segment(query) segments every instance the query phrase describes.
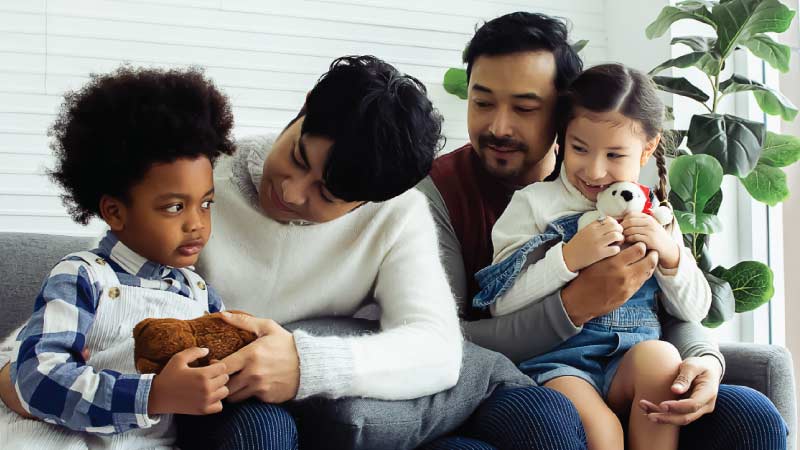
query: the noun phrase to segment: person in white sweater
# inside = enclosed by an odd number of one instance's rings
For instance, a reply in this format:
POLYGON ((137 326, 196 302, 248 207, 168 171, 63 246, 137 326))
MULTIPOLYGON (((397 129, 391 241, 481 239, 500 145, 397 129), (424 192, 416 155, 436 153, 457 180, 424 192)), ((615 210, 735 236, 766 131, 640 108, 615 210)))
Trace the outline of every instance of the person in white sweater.
POLYGON ((642 244, 658 254, 659 263, 653 277, 622 306, 585 324, 583 330, 548 352, 521 363, 519 367, 539 384, 561 391, 575 403, 586 431, 589 449, 623 448, 626 441, 618 416, 629 415, 627 441, 631 449, 677 449, 679 427, 652 422, 643 414, 635 414, 641 402, 659 403, 677 397, 670 391, 682 359, 670 343, 660 341, 659 304, 671 315, 683 321, 700 322, 707 313, 711 303, 711 289, 689 250, 684 246, 679 227, 673 220, 670 232, 645 212, 628 213, 622 220, 605 216, 579 230, 577 223, 581 214, 594 209, 598 194, 617 181, 638 181, 641 168, 655 152, 661 181, 656 196, 665 203, 666 171, 660 144, 663 107, 652 84, 644 74, 617 64, 606 64, 586 70, 571 85, 562 99, 564 116, 559 143, 564 160, 557 180, 532 184, 516 192, 492 230, 493 264, 475 275, 482 289, 473 300, 474 307, 488 307, 495 316, 510 314, 558 290, 575 278, 580 270, 619 252, 622 244, 642 244))
MULTIPOLYGON (((424 85, 374 57, 346 57, 337 59, 308 95, 302 111, 280 134, 248 138, 238 142, 238 155, 217 165, 213 238, 196 266, 232 308, 243 310, 254 317, 232 314, 226 320, 259 335, 258 340, 223 360, 230 374, 228 404, 218 416, 178 417, 179 445, 185 448, 293 448, 294 421, 301 448, 412 448, 453 431, 488 395, 489 380, 474 376, 459 377, 463 354, 478 347, 463 342, 455 304, 439 255, 435 226, 424 195, 412 188, 428 171, 439 145, 441 118, 425 95, 424 85), (351 317, 373 300, 380 310, 377 330, 355 336, 320 336, 300 328, 290 332, 281 325, 305 319, 351 317), (343 419, 360 405, 370 405, 356 422, 381 424, 380 438, 365 438, 363 429, 350 432, 343 419), (429 410, 434 425, 414 421, 429 410), (332 405, 333 417, 327 416, 322 405, 332 405), (287 438, 275 443, 276 434, 287 438)), ((470 430, 469 448, 495 448, 480 440, 480 427, 470 430)), ((534 424, 509 423, 523 432, 534 432, 534 424)), ((525 389, 530 381, 512 374, 525 389)), ((443 444, 447 448, 462 448, 459 443, 443 444)), ((485 354, 477 363, 491 365, 485 354)), ((507 360, 510 374, 515 369, 507 360)))

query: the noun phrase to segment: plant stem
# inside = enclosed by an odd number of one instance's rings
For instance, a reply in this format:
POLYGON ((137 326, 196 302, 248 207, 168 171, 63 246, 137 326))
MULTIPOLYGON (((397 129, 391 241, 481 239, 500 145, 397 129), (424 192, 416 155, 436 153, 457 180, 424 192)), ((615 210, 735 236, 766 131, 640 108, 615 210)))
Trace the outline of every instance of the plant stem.
POLYGON ((713 95, 713 100, 711 114, 716 113, 717 109, 718 103, 721 97, 719 95, 719 72, 714 78, 712 85, 713 95))

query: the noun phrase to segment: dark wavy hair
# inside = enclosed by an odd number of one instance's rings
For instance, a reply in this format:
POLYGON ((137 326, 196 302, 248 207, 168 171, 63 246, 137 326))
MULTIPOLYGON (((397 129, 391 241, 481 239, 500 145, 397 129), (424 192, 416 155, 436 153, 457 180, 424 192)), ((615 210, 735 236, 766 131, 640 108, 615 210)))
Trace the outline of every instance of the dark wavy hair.
POLYGON ((391 65, 373 56, 344 56, 333 61, 328 72, 322 75, 307 97, 306 102, 298 117, 306 116, 300 133, 327 137, 334 142, 324 168, 323 177, 326 186, 333 195, 346 201, 383 201, 397 196, 415 185, 429 173, 433 161, 441 146, 442 117, 428 98, 425 86, 416 78, 401 73, 391 65))
POLYGON ((566 24, 560 20, 543 14, 524 12, 514 12, 496 18, 484 23, 476 32, 463 53, 463 62, 467 64, 467 77, 471 76, 472 66, 478 57, 484 55, 495 56, 527 51, 547 50, 553 54, 556 66, 555 86, 559 92, 566 88, 570 83, 582 70, 583 64, 580 58, 568 41, 568 30, 566 24))
POLYGON ((63 202, 76 222, 86 224, 91 217, 100 215, 99 202, 104 194, 129 202, 129 189, 139 182, 153 164, 173 162, 178 159, 205 156, 213 163, 220 154, 233 154, 235 147, 231 134, 233 119, 229 101, 199 69, 177 70, 144 69, 123 66, 108 74, 91 74, 91 81, 79 90, 67 93, 56 120, 49 133, 53 139, 51 145, 56 157, 56 168, 49 173, 52 179, 64 189, 63 202))
MULTIPOLYGON (((603 64, 588 69, 578 76, 560 98, 557 106, 558 130, 558 137, 560 148, 565 149, 566 128, 575 116, 575 109, 579 107, 595 112, 617 112, 638 123, 648 141, 662 133, 665 108, 658 95, 658 91, 655 85, 647 75, 639 71, 620 64, 603 64)), ((667 200, 667 173, 664 149, 668 140, 663 135, 654 153, 660 182, 655 190, 656 197, 663 202, 667 200)), ((551 177, 557 176, 564 157, 564 150, 557 155, 556 168, 551 177)))

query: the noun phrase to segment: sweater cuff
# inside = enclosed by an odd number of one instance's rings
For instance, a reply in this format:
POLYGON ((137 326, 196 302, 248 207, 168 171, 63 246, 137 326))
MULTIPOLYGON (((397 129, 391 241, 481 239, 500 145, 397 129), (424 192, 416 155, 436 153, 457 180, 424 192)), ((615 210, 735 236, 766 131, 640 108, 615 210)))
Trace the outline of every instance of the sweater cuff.
POLYGON ((562 286, 571 281, 578 276, 578 272, 572 272, 566 265, 563 254, 563 242, 558 242, 547 251, 544 258, 546 266, 549 272, 548 276, 551 276, 558 280, 562 286))
POLYGON ((553 329, 563 341, 577 334, 582 330, 582 326, 575 326, 564 307, 563 301, 561 297, 561 291, 559 290, 553 295, 548 296, 544 301, 544 307, 546 315, 552 325, 553 329))
POLYGON ((337 398, 346 395, 351 389, 354 377, 354 358, 349 344, 342 338, 333 336, 321 337, 313 336, 301 330, 295 330, 293 334, 300 362, 300 379, 298 391, 295 399, 299 400, 316 395, 321 395, 332 398, 337 398))
POLYGON ((668 277, 677 277, 679 280, 685 278, 687 271, 691 269, 694 264, 694 259, 688 248, 681 246, 680 249, 679 261, 677 267, 673 268, 665 268, 660 265, 657 265, 657 271, 661 276, 668 277))

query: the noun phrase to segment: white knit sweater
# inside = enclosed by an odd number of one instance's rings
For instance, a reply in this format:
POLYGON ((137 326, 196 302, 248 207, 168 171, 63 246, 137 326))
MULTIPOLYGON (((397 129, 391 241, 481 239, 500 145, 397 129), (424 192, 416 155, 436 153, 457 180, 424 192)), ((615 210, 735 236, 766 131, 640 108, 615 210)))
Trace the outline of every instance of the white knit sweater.
MULTIPOLYGON (((548 225, 558 218, 595 209, 595 203, 587 199, 567 179, 562 166, 560 177, 552 182, 535 183, 516 192, 508 206, 491 231, 494 250, 493 264, 497 263, 508 257, 535 235, 543 233, 548 225)), ((678 319, 691 322, 698 322, 706 316, 711 303, 711 291, 707 281, 695 262, 690 250, 684 246, 678 225, 674 222, 671 226, 671 235, 681 248, 678 268, 666 269, 659 266, 654 273, 662 292, 662 303, 667 312, 678 319)), ((491 306, 492 315, 499 316, 509 314, 543 298, 562 287, 577 276, 578 272, 571 272, 563 261, 563 243, 559 242, 547 250, 543 258, 523 269, 512 287, 491 306)))
POLYGON ((366 204, 346 215, 330 222, 306 226, 282 224, 264 215, 258 205, 256 191, 264 159, 276 136, 265 136, 239 142, 238 155, 218 165, 212 238, 200 258, 198 269, 222 296, 228 309, 238 309, 283 323, 312 318, 353 315, 365 302, 374 299, 381 307, 381 332, 359 337, 317 337, 295 330, 294 336, 300 359, 300 385, 297 399, 315 395, 332 397, 361 396, 383 399, 408 399, 439 392, 456 384, 461 363, 462 341, 454 300, 439 258, 435 228, 425 197, 414 189, 386 202, 366 204))

